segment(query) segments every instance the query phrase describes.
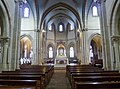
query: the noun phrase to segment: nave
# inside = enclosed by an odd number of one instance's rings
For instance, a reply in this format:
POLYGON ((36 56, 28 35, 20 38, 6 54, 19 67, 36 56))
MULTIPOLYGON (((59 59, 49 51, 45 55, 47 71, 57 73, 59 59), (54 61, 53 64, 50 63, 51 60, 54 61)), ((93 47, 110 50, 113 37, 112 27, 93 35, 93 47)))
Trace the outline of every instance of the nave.
POLYGON ((105 89, 119 89, 120 83, 119 85, 120 75, 119 73, 120 69, 120 0, 0 0, 0 89, 38 89, 53 88, 57 89, 62 87, 63 88, 69 87, 72 89, 105 89), (58 65, 63 66, 61 67, 57 67, 58 65), (63 87, 62 84, 67 85, 63 87), (78 64, 76 65, 70 65, 72 64, 78 64), (66 69, 63 70, 62 67, 66 69))
POLYGON ((24 65, 20 66, 20 69, 16 69, 15 71, 2 71, 2 73, 0 73, 0 89, 120 89, 120 75, 119 70, 106 70, 99 67, 97 67, 93 65, 89 64, 90 65, 82 65, 77 64, 73 65, 66 65, 66 67, 62 68, 64 67, 59 68, 61 67, 56 68, 52 65, 24 65))
POLYGON ((51 80, 46 89, 71 89, 71 87, 67 77, 66 76, 66 72, 65 67, 61 68, 60 67, 54 70, 53 78, 52 76, 51 80))

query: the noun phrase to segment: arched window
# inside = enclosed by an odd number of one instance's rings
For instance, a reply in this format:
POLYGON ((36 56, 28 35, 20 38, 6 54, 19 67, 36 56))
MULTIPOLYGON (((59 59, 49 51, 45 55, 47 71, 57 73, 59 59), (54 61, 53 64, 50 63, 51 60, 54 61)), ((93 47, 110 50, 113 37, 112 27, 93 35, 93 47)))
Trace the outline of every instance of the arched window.
POLYGON ((52 25, 50 25, 48 29, 49 29, 50 32, 52 29, 52 25))
POLYGON ((92 10, 93 12, 93 16, 98 16, 98 11, 97 6, 93 6, 92 10))
POLYGON ((72 31, 74 29, 72 25, 70 25, 70 30, 72 31))
POLYGON ((93 50, 91 44, 90 46, 90 50, 89 57, 90 55, 90 60, 93 59, 93 50))
POLYGON ((49 58, 53 58, 53 48, 51 47, 49 47, 49 58))
POLYGON ((29 17, 29 15, 30 11, 28 7, 25 7, 24 10, 24 17, 29 17))
POLYGON ((70 57, 74 57, 74 48, 72 47, 70 47, 70 57))
POLYGON ((62 32, 63 32, 63 25, 61 23, 59 26, 59 31, 62 32))

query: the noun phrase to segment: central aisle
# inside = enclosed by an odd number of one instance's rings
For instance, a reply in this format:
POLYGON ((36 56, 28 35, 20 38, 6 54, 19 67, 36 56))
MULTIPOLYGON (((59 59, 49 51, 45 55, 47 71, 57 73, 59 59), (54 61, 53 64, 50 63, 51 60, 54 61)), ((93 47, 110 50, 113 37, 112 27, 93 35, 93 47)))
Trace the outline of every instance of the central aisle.
POLYGON ((54 73, 52 78, 51 79, 51 80, 46 89, 71 89, 68 79, 66 76, 66 70, 64 69, 58 69, 58 68, 54 70, 54 73))

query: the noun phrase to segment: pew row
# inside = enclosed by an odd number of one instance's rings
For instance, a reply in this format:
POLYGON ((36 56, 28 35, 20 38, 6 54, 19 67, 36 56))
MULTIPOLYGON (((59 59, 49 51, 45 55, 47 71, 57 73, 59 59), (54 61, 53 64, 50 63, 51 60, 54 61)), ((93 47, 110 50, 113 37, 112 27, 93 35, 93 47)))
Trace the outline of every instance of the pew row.
POLYGON ((120 89, 120 82, 75 82, 75 88, 73 89, 120 89))
POLYGON ((19 80, 23 79, 24 80, 37 80, 38 81, 39 80, 40 89, 45 89, 45 88, 49 82, 54 72, 54 66, 50 67, 52 66, 43 66, 39 65, 41 66, 38 65, 34 66, 36 65, 32 66, 34 65, 29 65, 29 68, 28 65, 27 68, 24 68, 27 65, 24 65, 24 67, 22 66, 22 68, 21 69, 17 69, 14 71, 2 71, 2 73, 0 73, 0 79, 4 79, 15 80, 13 79, 19 80))
POLYGON ((0 80, 0 89, 41 89, 39 85, 37 80, 9 80, 5 79, 7 80, 1 79, 0 80))
POLYGON ((71 88, 74 89, 79 89, 81 88, 76 88, 75 82, 76 84, 76 82, 78 83, 83 83, 81 82, 86 83, 92 82, 90 83, 97 82, 120 82, 120 74, 118 70, 105 70, 100 68, 94 67, 91 65, 77 65, 73 66, 72 64, 72 66, 68 65, 67 67, 66 65, 66 74, 68 78, 71 85, 71 88))

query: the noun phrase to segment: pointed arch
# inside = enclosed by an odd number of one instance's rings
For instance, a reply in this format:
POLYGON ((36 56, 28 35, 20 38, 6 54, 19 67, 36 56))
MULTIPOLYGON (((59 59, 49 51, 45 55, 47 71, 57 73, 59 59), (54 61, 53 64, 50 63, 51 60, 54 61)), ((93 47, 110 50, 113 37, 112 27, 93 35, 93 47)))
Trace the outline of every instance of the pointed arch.
POLYGON ((53 58, 53 47, 51 45, 49 48, 49 53, 48 58, 53 58))
POLYGON ((30 9, 26 6, 24 9, 23 17, 29 17, 30 11, 30 9))
POLYGON ((98 59, 102 59, 102 39, 100 34, 96 33, 94 34, 92 34, 89 39, 89 60, 91 63, 91 60, 98 59))
POLYGON ((92 15, 94 16, 98 16, 98 9, 96 5, 95 4, 92 8, 92 15))
POLYGON ((75 56, 75 47, 74 42, 70 42, 68 46, 68 50, 69 52, 68 56, 71 58, 74 58, 75 56))
POLYGON ((48 43, 47 48, 47 58, 49 59, 53 58, 51 59, 54 59, 55 55, 54 51, 55 53, 55 48, 53 44, 54 43, 48 43))
POLYGON ((64 30, 64 25, 61 21, 58 25, 58 30, 59 32, 63 32, 64 30))
POLYGON ((24 36, 23 34, 20 38, 20 58, 25 58, 23 57, 30 58, 30 54, 32 49, 33 51, 32 44, 32 37, 29 35, 24 34, 24 36), (27 53, 25 55, 25 51, 26 49, 27 53), (25 56, 26 55, 28 56, 25 56))
POLYGON ((60 2, 58 3, 57 3, 49 7, 43 14, 41 20, 40 27, 42 27, 42 23, 45 19, 45 18, 48 14, 50 12, 56 8, 61 7, 63 7, 71 11, 76 17, 80 25, 81 28, 82 26, 82 24, 80 23, 82 23, 78 12, 72 7, 65 3, 61 2, 60 2))
POLYGON ((74 58, 74 49, 72 45, 70 48, 70 58, 74 58))

